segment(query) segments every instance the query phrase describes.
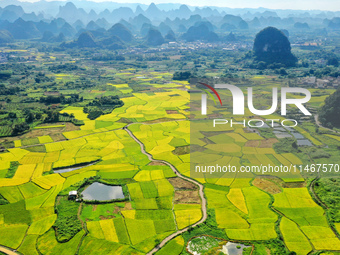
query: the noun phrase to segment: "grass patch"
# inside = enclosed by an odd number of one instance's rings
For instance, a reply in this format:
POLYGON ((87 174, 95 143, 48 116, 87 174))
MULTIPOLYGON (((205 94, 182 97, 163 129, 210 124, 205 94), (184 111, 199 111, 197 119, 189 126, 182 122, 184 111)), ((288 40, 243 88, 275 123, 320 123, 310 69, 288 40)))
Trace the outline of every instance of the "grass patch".
POLYGON ((44 145, 36 145, 38 146, 34 146, 25 148, 27 151, 34 152, 46 152, 46 149, 44 145))
POLYGON ((57 240, 60 242, 64 242, 68 241, 78 233, 82 229, 82 225, 77 216, 78 210, 80 204, 73 201, 69 201, 66 196, 63 196, 58 198, 56 206, 58 216, 54 226, 56 233, 57 240))
POLYGON ((10 163, 10 167, 7 172, 5 176, 5 178, 12 178, 15 174, 17 170, 19 165, 20 165, 19 162, 15 161, 13 161, 10 163))
POLYGON ((9 204, 0 206, 0 214, 3 214, 4 218, 4 223, 7 224, 30 224, 31 222, 31 217, 30 212, 26 210, 25 206, 25 202, 26 201, 22 200, 21 201, 14 203, 9 204))
POLYGON ((26 139, 21 140, 22 146, 26 146, 39 144, 40 143, 38 138, 34 137, 36 138, 32 138, 26 139))

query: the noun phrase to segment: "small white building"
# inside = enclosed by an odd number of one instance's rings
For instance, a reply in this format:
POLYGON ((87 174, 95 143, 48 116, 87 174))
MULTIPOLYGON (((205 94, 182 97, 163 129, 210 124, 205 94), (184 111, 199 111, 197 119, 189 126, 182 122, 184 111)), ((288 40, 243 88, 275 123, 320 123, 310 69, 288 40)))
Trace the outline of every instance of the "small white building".
POLYGON ((78 192, 76 191, 70 191, 69 194, 68 199, 70 200, 74 200, 78 198, 78 192))

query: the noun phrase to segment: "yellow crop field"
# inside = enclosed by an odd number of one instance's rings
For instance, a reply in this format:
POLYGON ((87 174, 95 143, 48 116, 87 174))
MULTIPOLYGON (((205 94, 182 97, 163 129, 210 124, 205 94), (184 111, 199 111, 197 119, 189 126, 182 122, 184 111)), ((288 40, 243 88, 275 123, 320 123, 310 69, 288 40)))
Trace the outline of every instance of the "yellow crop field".
POLYGON ((92 236, 99 239, 105 239, 105 237, 102 230, 100 221, 89 221, 85 224, 87 224, 87 228, 91 236, 92 236))
POLYGON ((102 220, 100 221, 100 225, 104 235, 105 239, 109 241, 115 242, 119 242, 115 227, 112 219, 107 219, 109 220, 102 220))
POLYGON ((298 157, 291 153, 286 153, 282 154, 282 156, 292 163, 292 164, 297 165, 303 164, 301 160, 298 157))
POLYGON ((177 225, 179 229, 182 229, 190 225, 195 223, 201 219, 202 215, 201 209, 191 209, 189 210, 175 210, 175 214, 177 225))
POLYGON ((334 233, 329 227, 313 226, 304 226, 300 228, 310 240, 314 247, 318 250, 339 250, 340 248, 340 240, 336 237, 334 233))
POLYGON ((248 210, 246 204, 244 196, 241 189, 233 188, 234 189, 230 189, 229 194, 228 192, 227 198, 240 210, 246 214, 248 214, 248 210))
POLYGON ((163 170, 154 170, 150 172, 151 176, 151 179, 154 180, 164 179, 164 174, 163 170))
POLYGON ((249 225, 247 221, 240 216, 240 215, 229 209, 220 208, 216 208, 215 211, 216 221, 219 227, 219 228, 230 229, 248 229, 249 225))
POLYGON ((58 161, 60 153, 59 151, 52 151, 54 152, 50 152, 46 153, 44 160, 44 163, 52 163, 58 161))
POLYGON ((235 152, 239 152, 241 151, 241 147, 239 145, 230 143, 232 144, 209 144, 205 147, 207 148, 215 151, 224 152, 232 153, 235 152))
POLYGON ((52 187, 56 185, 63 184, 65 180, 66 179, 62 177, 58 174, 50 174, 52 175, 47 175, 39 177, 33 180, 33 182, 37 184, 39 186, 46 189, 50 189, 52 187))
POLYGON ((57 218, 57 215, 55 214, 49 216, 38 220, 32 223, 32 224, 29 228, 27 234, 34 234, 41 235, 48 231, 52 226, 57 218))
POLYGON ((56 142, 56 143, 45 144, 46 152, 52 152, 59 151, 64 149, 61 143, 60 142, 56 142))
POLYGON ((150 181, 151 179, 150 171, 144 170, 143 170, 139 172, 135 175, 134 179, 139 182, 144 181, 150 181))
POLYGON ((23 179, 27 181, 28 182, 31 178, 32 177, 36 167, 36 164, 28 164, 24 165, 19 165, 19 166, 13 178, 18 179, 23 179))
POLYGON ((308 254, 311 250, 312 252, 312 248, 308 240, 298 227, 297 224, 285 217, 283 217, 280 223, 280 230, 282 233, 284 241, 286 245, 290 251, 294 251, 299 255, 303 255, 308 254))
POLYGON ((49 136, 40 136, 42 137, 38 137, 40 145, 41 144, 48 143, 52 143, 53 141, 53 139, 49 136))

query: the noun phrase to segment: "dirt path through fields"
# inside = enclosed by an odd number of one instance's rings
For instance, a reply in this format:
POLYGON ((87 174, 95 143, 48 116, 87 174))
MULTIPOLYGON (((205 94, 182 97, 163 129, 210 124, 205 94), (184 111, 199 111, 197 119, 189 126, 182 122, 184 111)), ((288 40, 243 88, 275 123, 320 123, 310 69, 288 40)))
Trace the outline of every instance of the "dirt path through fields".
POLYGON ((328 130, 335 133, 339 133, 339 132, 323 126, 322 125, 318 118, 318 117, 317 113, 315 116, 314 114, 315 123, 316 121, 317 126, 328 130))
POLYGON ((206 200, 204 196, 204 190, 203 192, 204 187, 202 184, 194 180, 184 176, 171 164, 169 162, 162 160, 157 160, 153 159, 152 155, 145 151, 145 147, 143 143, 137 139, 134 135, 127 127, 133 124, 130 124, 123 128, 140 146, 141 150, 141 152, 147 156, 150 161, 161 163, 168 165, 178 177, 190 182, 198 186, 199 188, 199 195, 201 199, 202 205, 202 217, 199 221, 194 224, 191 225, 168 236, 164 239, 163 239, 159 245, 158 245, 146 255, 150 255, 156 252, 161 248, 169 241, 179 235, 187 231, 190 227, 194 227, 204 222, 207 218, 207 204, 206 200))
POLYGON ((17 255, 20 253, 17 253, 14 251, 6 247, 0 246, 0 252, 2 252, 8 255, 17 255))

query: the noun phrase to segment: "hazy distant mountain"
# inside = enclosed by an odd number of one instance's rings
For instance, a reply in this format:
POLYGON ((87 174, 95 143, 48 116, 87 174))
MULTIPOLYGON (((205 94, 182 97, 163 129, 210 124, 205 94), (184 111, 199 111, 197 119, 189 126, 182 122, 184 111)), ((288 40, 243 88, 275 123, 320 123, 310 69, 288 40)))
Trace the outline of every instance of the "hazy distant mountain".
POLYGON ((72 37, 76 34, 76 30, 68 23, 67 22, 60 28, 60 32, 61 32, 67 37, 72 37))
POLYGON ((107 38, 103 39, 97 43, 103 46, 108 49, 113 50, 121 49, 125 48, 124 42, 118 37, 113 35, 107 38))
POLYGON ((100 28, 108 29, 110 28, 110 24, 108 22, 105 18, 103 18, 96 20, 95 24, 96 23, 100 28))
POLYGON ((67 39, 66 38, 65 35, 63 33, 59 33, 59 35, 55 38, 55 42, 60 42, 58 43, 63 42, 67 39))
POLYGON ((158 28, 162 35, 164 36, 170 32, 168 31, 172 31, 171 27, 167 25, 163 22, 161 22, 158 28))
POLYGON ((94 38, 91 32, 83 32, 78 38, 76 42, 76 45, 81 48, 86 47, 95 47, 96 45, 94 38))
POLYGON ((116 36, 122 40, 122 41, 127 42, 131 42, 133 39, 134 38, 132 34, 125 26, 120 23, 118 23, 114 25, 108 30, 108 34, 116 36))
POLYGON ((40 41, 45 42, 53 42, 54 38, 55 40, 54 34, 50 31, 45 31, 43 34, 42 39, 41 37, 40 41))
POLYGON ((248 23, 245 21, 243 20, 239 22, 238 27, 240 29, 248 29, 249 27, 248 23))
POLYGON ((6 30, 0 30, 0 44, 9 43, 13 42, 14 40, 14 39, 10 32, 6 30))
POLYGON ((328 22, 328 28, 338 30, 340 30, 340 19, 339 17, 335 17, 337 18, 334 18, 328 22))
POLYGON ((151 3, 149 7, 145 10, 145 16, 146 16, 152 19, 158 19, 162 17, 164 15, 162 11, 159 9, 157 7, 154 3, 151 3))
POLYGON ((23 19, 19 18, 14 23, 10 23, 7 27, 7 30, 12 34, 15 39, 27 39, 36 38, 41 36, 41 34, 40 32, 32 21, 24 21, 23 19))
POLYGON ((142 37, 146 37, 150 29, 154 29, 157 30, 157 28, 151 24, 147 23, 144 23, 141 28, 140 33, 140 34, 142 37))
POLYGON ((86 29, 87 30, 96 30, 100 28, 101 27, 94 22, 95 21, 91 21, 87 24, 86 29))
POLYGON ((31 13, 24 13, 21 17, 23 20, 28 21, 32 21, 37 22, 41 20, 42 18, 43 20, 43 14, 42 16, 38 16, 33 12, 31 13))
POLYGON ((307 24, 309 23, 303 22, 305 23, 300 22, 296 22, 294 25, 294 28, 303 30, 306 29, 310 29, 309 25, 307 24))
POLYGON ((130 23, 124 19, 122 19, 117 23, 119 23, 123 25, 129 30, 131 31, 129 32, 135 32, 135 28, 133 27, 131 23, 130 23))
POLYGON ((60 35, 56 36, 51 32, 49 31, 45 31, 43 34, 42 39, 41 37, 40 41, 45 42, 53 43, 57 42, 61 43, 59 42, 63 42, 67 39, 66 38, 63 33, 59 33, 59 34, 60 35))
POLYGON ((92 21, 97 19, 98 17, 97 13, 92 9, 91 10, 88 14, 87 17, 88 20, 92 21))
POLYGON ((177 31, 181 33, 188 31, 187 30, 187 28, 182 24, 181 23, 178 27, 177 31))
POLYGON ((225 15, 220 23, 223 24, 230 24, 236 26, 234 27, 238 27, 241 21, 243 21, 243 19, 241 17, 228 14, 226 15, 225 15))
POLYGON ((167 41, 172 42, 176 41, 176 37, 174 32, 171 30, 165 35, 164 39, 167 41))
POLYGON ((221 30, 224 31, 233 31, 237 29, 235 25, 228 23, 223 23, 221 26, 221 30))
POLYGON ((139 4, 136 8, 135 15, 138 16, 139 14, 143 14, 144 16, 145 12, 144 11, 140 6, 139 4))
POLYGON ((120 7, 120 8, 113 10, 110 16, 110 18, 108 18, 108 21, 112 23, 116 23, 122 19, 126 19, 126 20, 131 18, 135 16, 133 10, 131 8, 125 7, 120 7))
POLYGON ((23 8, 20 6, 13 5, 9 5, 7 6, 1 10, 0 11, 0 20, 8 20, 9 22, 13 22, 24 15, 25 14, 23 8))
POLYGON ((131 20, 131 24, 138 30, 140 30, 142 26, 144 23, 148 23, 150 24, 152 23, 151 20, 144 16, 145 15, 140 14, 139 15, 131 20))
MULTIPOLYGON (((221 33, 235 31, 243 33, 239 30, 248 30, 251 34, 264 27, 273 26, 288 29, 305 30, 310 26, 314 29, 323 30, 323 34, 333 30, 340 30, 339 12, 288 10, 271 10, 263 8, 252 9, 248 8, 235 9, 218 7, 199 7, 176 4, 126 4, 111 2, 104 2, 98 3, 85 0, 70 0, 66 2, 60 0, 31 2, 20 2, 16 0, 0 0, 0 29, 9 30, 15 39, 22 39, 41 38, 46 31, 50 31, 55 35, 62 34, 70 39, 88 30, 96 38, 115 35, 126 43, 133 38, 132 34, 139 34, 146 36, 150 28, 154 28, 160 32, 163 37, 169 34, 168 39, 173 39, 170 31, 185 33, 184 38, 191 40, 196 37, 187 28, 195 29, 204 23, 203 31, 198 31, 198 40, 207 40, 206 27, 211 32, 221 33), (112 25, 119 22, 129 31, 123 31, 111 33, 104 30, 112 29, 112 25)), ((210 40, 214 41, 218 35, 213 33, 210 40)), ((220 37, 227 36, 223 33, 220 37)))
POLYGON ((237 41, 237 39, 235 35, 235 33, 234 35, 231 31, 224 39, 226 41, 230 42, 237 41))
POLYGON ((146 39, 146 43, 151 46, 158 46, 163 44, 164 43, 164 39, 160 32, 157 30, 153 28, 149 29, 148 33, 145 39, 146 39))
POLYGON ((197 27, 199 26, 204 25, 210 30, 208 31, 214 31, 215 29, 214 25, 212 23, 208 21, 200 21, 198 22, 197 22, 193 25, 197 27))
POLYGON ((185 21, 183 25, 185 25, 187 27, 193 26, 193 25, 197 24, 197 23, 202 21, 202 17, 200 15, 196 14, 197 15, 191 15, 188 20, 185 21))
POLYGON ((85 27, 84 23, 80 20, 77 20, 77 21, 73 23, 73 27, 78 31, 83 28, 85 28, 85 27))
MULTIPOLYGON (((4 8, 10 5, 20 6, 26 13, 31 15, 33 11, 38 16, 42 13, 45 18, 52 19, 56 17, 61 17, 66 18, 67 15, 72 14, 71 20, 66 21, 73 23, 78 19, 82 20, 84 23, 101 18, 105 18, 109 23, 114 23, 123 18, 125 19, 142 14, 153 20, 157 12, 164 13, 160 18, 164 20, 167 16, 173 19, 177 17, 181 18, 188 18, 194 14, 198 14, 202 17, 220 17, 226 14, 234 15, 238 15, 247 21, 254 19, 256 17, 260 18, 261 16, 265 18, 274 17, 278 17, 285 18, 289 17, 309 18, 309 17, 321 19, 327 18, 331 19, 340 15, 340 12, 328 12, 316 10, 309 10, 310 6, 306 4, 307 11, 303 10, 272 10, 264 8, 232 8, 211 6, 203 7, 199 7, 195 6, 196 2, 192 2, 190 6, 169 3, 159 4, 154 4, 150 6, 139 3, 120 3, 108 1, 102 2, 96 2, 89 0, 71 0, 76 7, 73 13, 69 11, 74 8, 66 3, 62 0, 52 0, 54 1, 39 0, 36 2, 12 0, 0 0, 0 7, 4 8), (122 7, 128 8, 132 11, 133 15, 127 13, 120 10, 117 13, 112 11, 122 7), (145 13, 148 8, 151 16, 145 13), (116 16, 122 13, 126 16, 116 16), (113 20, 108 19, 110 15, 113 20), (62 14, 65 10, 67 13, 62 14)), ((14 15, 5 15, 13 21, 25 14, 12 12, 14 10, 6 10, 14 15)), ((212 6, 215 1, 211 1, 212 6)), ((40 16, 39 19, 44 18, 40 16)), ((1 17, 1 9, 0 12, 1 17)))
POLYGON ((179 9, 175 11, 176 15, 176 17, 183 18, 189 18, 192 14, 191 10, 189 9, 187 5, 181 5, 179 9))
POLYGON ((252 27, 256 28, 261 27, 261 23, 259 19, 257 18, 259 17, 254 17, 253 20, 249 21, 248 24, 252 27))
POLYGON ((65 19, 66 20, 71 23, 73 23, 78 19, 84 22, 86 19, 87 21, 87 13, 82 9, 81 8, 79 9, 71 2, 67 2, 65 6, 60 6, 59 8, 59 12, 56 17, 65 19))
POLYGON ((183 33, 182 39, 183 39, 190 42, 198 40, 206 41, 211 42, 215 42, 219 40, 219 38, 217 34, 209 30, 209 28, 205 25, 207 24, 202 24, 198 26, 193 26, 189 28, 187 32, 184 35, 183 33))

